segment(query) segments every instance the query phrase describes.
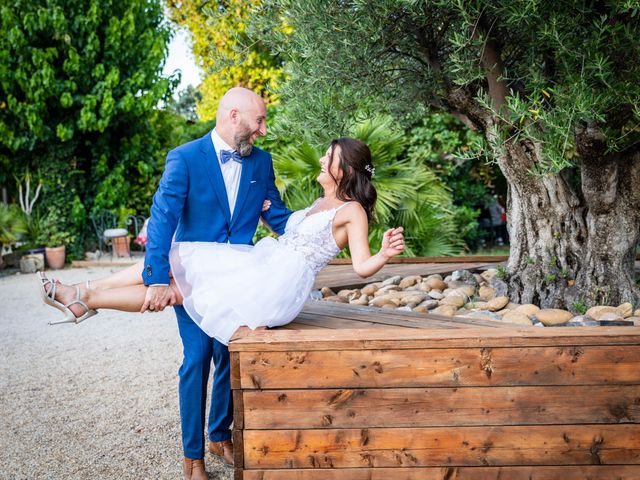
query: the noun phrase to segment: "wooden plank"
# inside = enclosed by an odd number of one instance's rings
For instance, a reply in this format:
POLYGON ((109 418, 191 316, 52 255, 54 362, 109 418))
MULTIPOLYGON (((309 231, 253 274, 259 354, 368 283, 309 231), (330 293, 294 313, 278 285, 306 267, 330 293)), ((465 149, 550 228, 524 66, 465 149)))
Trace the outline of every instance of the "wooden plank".
POLYGON ((390 349, 413 349, 467 347, 553 346, 618 345, 640 345, 640 327, 585 327, 563 328, 529 328, 491 329, 476 327, 461 329, 406 329, 390 328, 368 329, 349 329, 312 331, 280 330, 276 329, 251 331, 243 327, 234 336, 229 346, 230 351, 335 350, 390 349))
POLYGON ((248 389, 402 387, 466 386, 565 385, 640 384, 640 345, 628 346, 541 347, 436 349, 426 350, 361 350, 262 352, 244 352, 240 353, 241 388, 248 389))
POLYGON ((451 317, 434 314, 427 314, 416 312, 393 309, 384 309, 375 307, 363 306, 332 302, 311 300, 306 302, 300 315, 314 314, 321 316, 332 316, 341 318, 358 319, 376 323, 403 326, 412 326, 416 328, 431 328, 440 324, 445 328, 459 328, 466 325, 484 326, 494 328, 510 328, 522 327, 498 321, 493 321, 481 319, 473 319, 466 317, 451 317))
MULTIPOLYGON (((412 257, 393 257, 386 263, 391 264, 402 264, 447 263, 496 263, 503 262, 508 260, 508 255, 465 255, 461 256, 434 256, 412 257)), ((351 265, 351 258, 340 258, 332 260, 331 265, 351 265)))
POLYGON ((242 471, 245 467, 245 443, 244 436, 246 431, 241 429, 234 428, 232 435, 233 435, 233 446, 234 468, 237 473, 240 469, 240 475, 236 474, 236 478, 242 478, 242 471))
MULTIPOLYGON (((240 380, 241 376, 240 367, 240 357, 239 353, 235 352, 230 352, 230 371, 231 389, 239 389, 241 384, 240 380)), ((241 327, 249 331, 251 331, 246 327, 241 327)))
POLYGON ((405 388, 362 389, 284 390, 243 391, 245 429, 299 429, 444 426, 564 424, 598 423, 640 423, 640 385, 593 386, 521 387, 405 388))
POLYGON ((374 468, 324 469, 258 470, 245 470, 244 480, 606 480, 638 480, 640 476, 640 466, 634 465, 590 465, 588 466, 549 466, 483 467, 443 467, 409 468, 374 468))
POLYGON ((341 429, 307 430, 244 430, 244 454, 245 468, 333 468, 378 467, 465 466, 550 465, 640 464, 640 426, 635 424, 617 425, 561 425, 539 426, 463 427, 341 429))

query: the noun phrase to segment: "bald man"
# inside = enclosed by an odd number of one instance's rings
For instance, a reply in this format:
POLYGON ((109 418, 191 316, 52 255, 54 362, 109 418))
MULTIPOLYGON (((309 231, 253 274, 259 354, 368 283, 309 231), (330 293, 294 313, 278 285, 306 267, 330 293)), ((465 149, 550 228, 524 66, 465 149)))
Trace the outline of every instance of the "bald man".
MULTIPOLYGON (((281 234, 291 213, 284 205, 278 193, 270 154, 252 145, 258 137, 266 135, 266 107, 261 97, 245 88, 232 88, 220 100, 214 129, 203 137, 172 150, 167 156, 165 169, 151 207, 143 282, 149 286, 143 310, 158 311, 174 302, 169 285, 169 263, 168 256, 173 236, 178 241, 227 242, 234 244, 250 244, 261 216, 274 232, 281 234), (264 200, 271 201, 271 208, 261 213, 264 200)), ((207 336, 180 306, 175 306, 178 326, 183 345, 183 362, 179 372, 179 395, 184 461, 184 479, 206 480, 204 461, 204 432, 207 389, 212 358, 215 366, 208 426, 209 451, 229 465, 234 464, 230 428, 233 418, 230 376, 229 354, 226 346, 207 336)))

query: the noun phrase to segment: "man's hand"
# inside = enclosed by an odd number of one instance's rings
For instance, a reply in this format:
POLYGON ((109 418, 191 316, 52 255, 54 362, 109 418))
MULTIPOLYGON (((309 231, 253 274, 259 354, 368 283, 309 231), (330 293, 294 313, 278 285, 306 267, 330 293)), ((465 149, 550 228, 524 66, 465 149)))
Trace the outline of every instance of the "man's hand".
POLYGON ((147 289, 146 297, 140 312, 142 313, 146 311, 158 312, 163 310, 167 306, 175 305, 177 298, 174 289, 169 286, 161 285, 156 286, 149 286, 147 289))
POLYGON ((261 212, 265 212, 266 211, 270 208, 271 204, 271 202, 269 199, 265 199, 263 203, 262 209, 261 212))

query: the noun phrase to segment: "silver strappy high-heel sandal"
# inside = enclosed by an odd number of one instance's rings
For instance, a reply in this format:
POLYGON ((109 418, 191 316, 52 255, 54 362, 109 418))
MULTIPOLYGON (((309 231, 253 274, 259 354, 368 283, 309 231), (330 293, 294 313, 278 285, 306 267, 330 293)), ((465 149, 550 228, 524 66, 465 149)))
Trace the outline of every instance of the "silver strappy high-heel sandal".
POLYGON ((80 288, 76 285, 76 298, 65 305, 55 299, 55 295, 57 287, 56 279, 48 279, 44 273, 39 272, 39 276, 41 296, 45 303, 63 312, 65 316, 62 320, 56 321, 50 321, 48 325, 55 325, 65 323, 79 323, 97 314, 97 311, 89 308, 80 298, 80 288), (69 309, 73 304, 78 304, 85 309, 85 313, 78 317, 69 309), (46 288, 50 286, 48 290, 46 288))

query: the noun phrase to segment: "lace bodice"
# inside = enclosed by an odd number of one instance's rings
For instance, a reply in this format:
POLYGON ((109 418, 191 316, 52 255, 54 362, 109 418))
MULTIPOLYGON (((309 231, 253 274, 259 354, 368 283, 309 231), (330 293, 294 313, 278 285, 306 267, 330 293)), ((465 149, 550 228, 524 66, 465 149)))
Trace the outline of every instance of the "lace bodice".
POLYGON ((333 220, 338 209, 342 208, 345 204, 339 207, 308 214, 313 206, 292 213, 285 228, 285 233, 279 237, 278 242, 300 253, 311 269, 316 274, 341 251, 333 236, 332 229, 333 220))

